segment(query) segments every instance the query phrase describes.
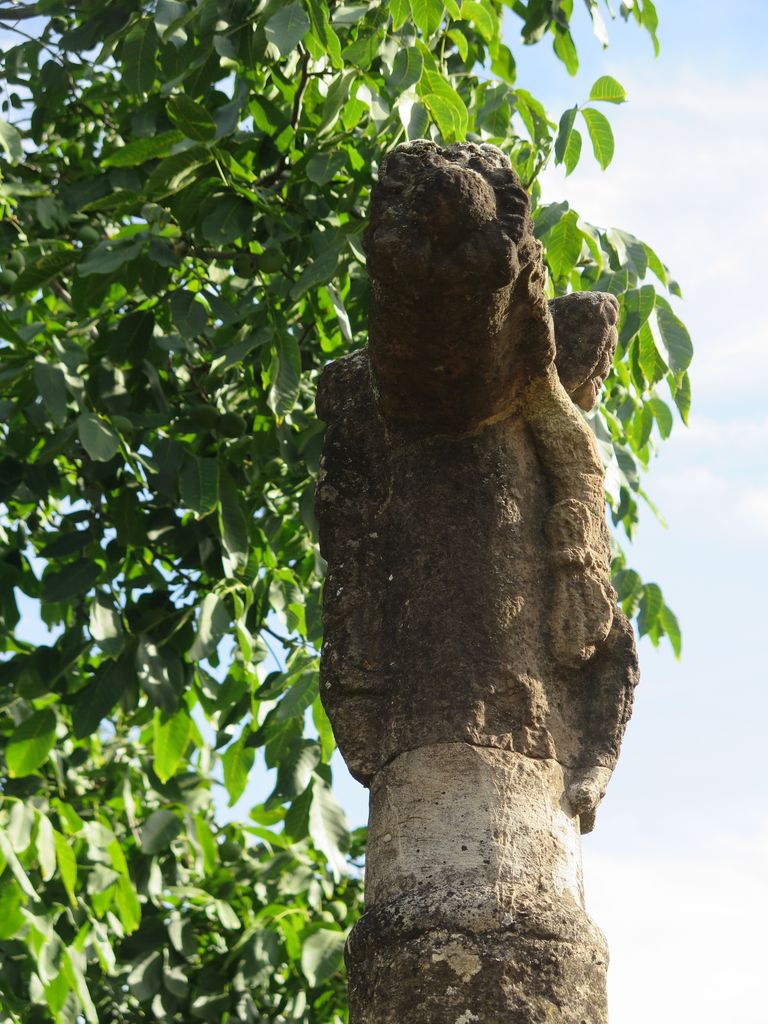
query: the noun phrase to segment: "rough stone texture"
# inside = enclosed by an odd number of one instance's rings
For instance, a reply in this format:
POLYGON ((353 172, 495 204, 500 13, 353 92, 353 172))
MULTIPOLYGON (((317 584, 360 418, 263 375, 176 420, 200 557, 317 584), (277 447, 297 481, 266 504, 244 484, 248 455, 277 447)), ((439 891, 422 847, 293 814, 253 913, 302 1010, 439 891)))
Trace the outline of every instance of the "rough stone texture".
POLYGON ((355 777, 372 788, 371 823, 366 875, 367 911, 348 942, 352 1024, 491 1022, 605 1022, 605 945, 583 910, 578 831, 588 831, 616 761, 637 678, 634 639, 609 582, 610 549, 604 518, 603 471, 591 433, 577 409, 593 406, 615 350, 617 307, 614 297, 590 292, 546 302, 539 246, 532 233, 527 196, 504 156, 492 146, 400 145, 383 162, 372 200, 366 243, 372 282, 368 348, 334 362, 322 373, 316 406, 328 426, 317 499, 323 553, 328 562, 321 690, 342 753, 355 777))

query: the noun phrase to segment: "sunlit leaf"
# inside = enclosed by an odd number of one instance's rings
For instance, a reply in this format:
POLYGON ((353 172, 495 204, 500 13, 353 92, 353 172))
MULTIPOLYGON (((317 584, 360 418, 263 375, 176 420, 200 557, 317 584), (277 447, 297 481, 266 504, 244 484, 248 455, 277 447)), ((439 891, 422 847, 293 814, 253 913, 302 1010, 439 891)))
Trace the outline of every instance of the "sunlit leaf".
POLYGON ((590 90, 589 101, 602 101, 616 104, 625 102, 627 98, 626 92, 623 86, 615 79, 607 74, 597 79, 590 90))
POLYGON ((10 775, 14 777, 27 775, 39 768, 47 758, 55 742, 56 724, 56 716, 49 707, 35 712, 19 724, 12 733, 5 751, 6 762, 10 775))
POLYGON ((613 134, 608 119, 599 111, 593 108, 585 107, 580 110, 586 124, 595 157, 601 167, 604 171, 612 160, 615 146, 613 134))

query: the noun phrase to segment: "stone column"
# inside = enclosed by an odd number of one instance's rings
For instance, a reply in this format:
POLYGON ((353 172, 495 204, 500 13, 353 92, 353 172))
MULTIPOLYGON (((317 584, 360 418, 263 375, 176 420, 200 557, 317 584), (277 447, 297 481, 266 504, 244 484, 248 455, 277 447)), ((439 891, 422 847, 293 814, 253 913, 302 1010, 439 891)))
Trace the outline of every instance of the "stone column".
POLYGON ((603 472, 592 436, 577 407, 591 409, 612 363, 618 307, 611 295, 581 293, 546 302, 539 246, 533 236, 527 197, 504 155, 492 146, 449 146, 414 141, 386 156, 372 198, 366 245, 372 282, 368 346, 326 367, 318 391, 318 412, 328 425, 317 498, 322 550, 328 562, 320 691, 351 773, 371 789, 365 911, 347 946, 351 1024, 605 1024, 606 943, 584 910, 579 834, 589 829, 615 763, 638 675, 634 641, 609 582, 610 548, 604 519, 603 472))

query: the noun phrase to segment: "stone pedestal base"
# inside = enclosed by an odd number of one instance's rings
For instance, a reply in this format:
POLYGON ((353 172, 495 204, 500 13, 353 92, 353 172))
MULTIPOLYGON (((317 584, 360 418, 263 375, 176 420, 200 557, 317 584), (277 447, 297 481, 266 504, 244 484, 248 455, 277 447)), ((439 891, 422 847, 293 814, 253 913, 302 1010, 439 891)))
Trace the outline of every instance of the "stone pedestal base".
POLYGON ((404 753, 377 775, 371 790, 370 828, 366 874, 366 913, 350 935, 347 952, 350 981, 350 1022, 356 1024, 607 1024, 605 977, 607 958, 605 940, 583 910, 579 823, 565 799, 563 773, 557 761, 533 759, 507 751, 450 742, 404 753))

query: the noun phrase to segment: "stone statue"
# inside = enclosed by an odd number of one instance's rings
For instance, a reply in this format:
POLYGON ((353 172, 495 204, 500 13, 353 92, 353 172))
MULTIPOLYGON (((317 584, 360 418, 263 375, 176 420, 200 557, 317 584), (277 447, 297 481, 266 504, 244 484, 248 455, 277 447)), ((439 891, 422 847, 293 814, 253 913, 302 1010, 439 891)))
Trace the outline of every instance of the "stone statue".
POLYGON ((605 1023, 605 940, 583 910, 579 832, 588 831, 617 758, 638 675, 634 639, 609 581, 610 549, 604 518, 603 471, 592 435, 577 407, 591 409, 609 370, 616 343, 617 302, 610 294, 578 293, 547 302, 539 243, 533 238, 528 197, 502 152, 490 145, 440 146, 421 140, 399 146, 383 160, 365 237, 371 286, 368 346, 327 366, 320 379, 316 408, 328 426, 317 496, 322 551, 328 563, 320 692, 349 770, 371 790, 365 914, 349 938, 351 1024, 545 1024, 605 1023))

